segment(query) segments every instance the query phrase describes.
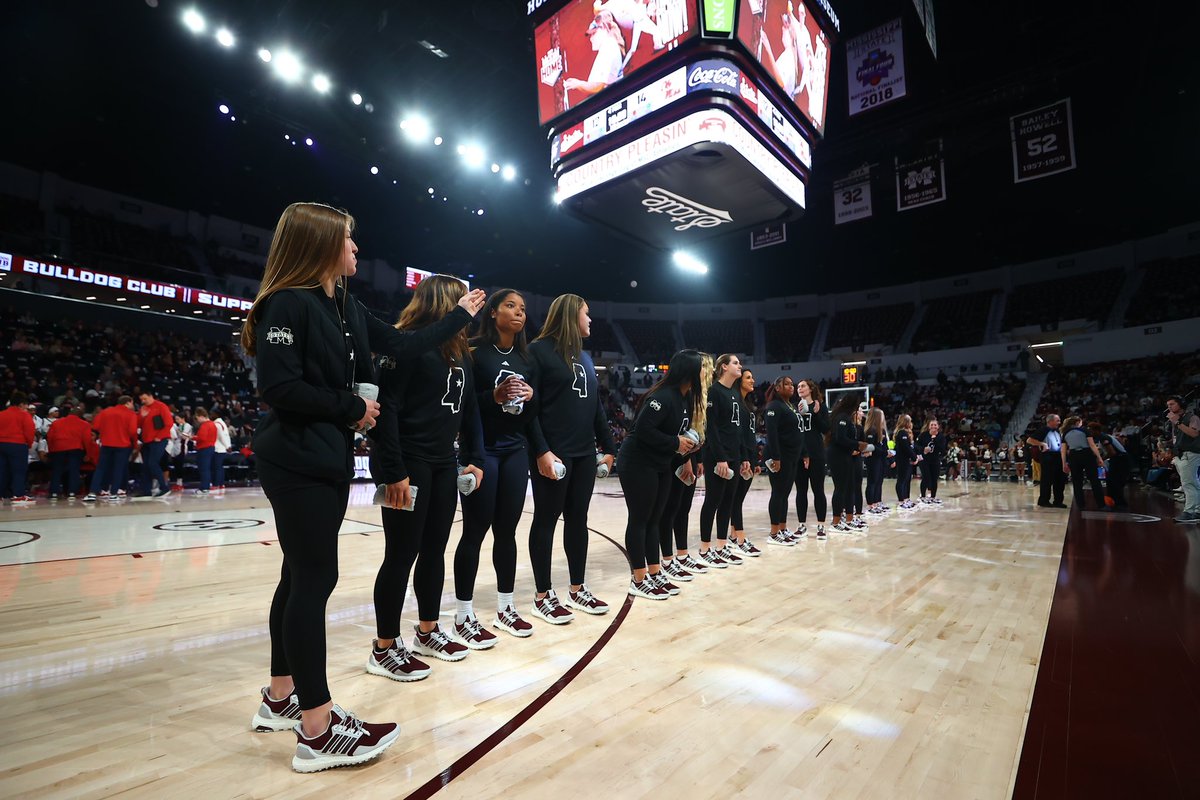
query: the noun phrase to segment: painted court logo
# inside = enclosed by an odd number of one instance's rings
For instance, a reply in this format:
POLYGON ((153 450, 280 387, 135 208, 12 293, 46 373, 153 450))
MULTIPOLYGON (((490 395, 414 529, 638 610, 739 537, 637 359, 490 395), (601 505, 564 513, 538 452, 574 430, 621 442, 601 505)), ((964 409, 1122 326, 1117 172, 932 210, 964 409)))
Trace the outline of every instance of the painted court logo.
POLYGON ((274 344, 292 345, 294 342, 293 332, 287 327, 271 327, 267 335, 267 343, 274 344))

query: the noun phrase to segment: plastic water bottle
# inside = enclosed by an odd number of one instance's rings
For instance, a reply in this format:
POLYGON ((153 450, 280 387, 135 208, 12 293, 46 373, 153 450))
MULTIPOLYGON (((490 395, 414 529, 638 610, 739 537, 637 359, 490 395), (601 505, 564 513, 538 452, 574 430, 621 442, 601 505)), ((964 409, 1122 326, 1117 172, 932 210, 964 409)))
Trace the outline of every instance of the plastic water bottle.
POLYGON ((478 483, 474 474, 466 471, 466 467, 458 466, 458 473, 457 485, 460 495, 467 496, 477 489, 478 483))
MULTIPOLYGON (((524 400, 518 398, 514 398, 503 403, 501 409, 504 413, 515 415, 519 415, 523 412, 524 406, 524 400)), ((519 374, 514 374, 512 377, 518 380, 525 381, 524 375, 519 374)))
POLYGON ((610 469, 607 463, 603 460, 605 455, 597 453, 597 463, 596 476, 601 479, 609 477, 610 469))
POLYGON ((565 478, 567 470, 564 464, 560 461, 554 461, 553 468, 556 480, 561 480, 565 478))
MULTIPOLYGON (((373 505, 386 506, 386 496, 387 484, 378 484, 373 500, 373 505)), ((419 488, 415 486, 410 486, 410 501, 408 505, 399 508, 398 510, 413 511, 415 507, 415 502, 419 488)))

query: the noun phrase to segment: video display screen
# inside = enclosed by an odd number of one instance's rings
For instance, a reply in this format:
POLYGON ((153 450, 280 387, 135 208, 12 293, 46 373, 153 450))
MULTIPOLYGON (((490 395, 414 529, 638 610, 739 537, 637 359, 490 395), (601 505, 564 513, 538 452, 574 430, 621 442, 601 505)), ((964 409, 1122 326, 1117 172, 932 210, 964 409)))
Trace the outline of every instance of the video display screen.
POLYGON ((634 73, 697 33, 699 26, 697 0, 573 0, 537 27, 534 34, 536 63, 539 83, 538 100, 540 122, 545 124, 634 73))
POLYGON ((810 121, 818 133, 823 133, 826 119, 826 106, 831 54, 831 43, 819 24, 818 18, 801 2, 794 3, 790 0, 743 0, 740 7, 737 36, 753 57, 760 62, 775 84, 794 101, 802 115, 810 121))

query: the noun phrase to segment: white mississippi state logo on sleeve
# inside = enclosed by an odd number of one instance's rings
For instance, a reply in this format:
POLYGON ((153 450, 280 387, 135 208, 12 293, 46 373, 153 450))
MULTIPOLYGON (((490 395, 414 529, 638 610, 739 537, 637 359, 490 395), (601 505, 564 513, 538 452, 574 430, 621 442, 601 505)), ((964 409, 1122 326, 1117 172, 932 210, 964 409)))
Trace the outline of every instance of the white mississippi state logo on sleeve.
POLYGON ((286 327, 270 327, 267 336, 267 343, 274 344, 292 345, 294 342, 294 337, 290 328, 286 327))
POLYGON ((447 381, 447 391, 441 402, 442 406, 450 407, 452 414, 458 414, 460 411, 465 382, 465 370, 461 367, 452 367, 448 370, 447 381))

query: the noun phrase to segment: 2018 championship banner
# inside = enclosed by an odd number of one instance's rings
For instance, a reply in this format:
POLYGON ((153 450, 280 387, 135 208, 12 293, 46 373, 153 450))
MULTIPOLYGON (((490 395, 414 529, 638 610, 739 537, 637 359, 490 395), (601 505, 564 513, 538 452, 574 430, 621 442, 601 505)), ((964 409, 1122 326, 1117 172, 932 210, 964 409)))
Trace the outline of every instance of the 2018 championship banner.
POLYGON ((1070 97, 1052 104, 1010 117, 1010 128, 1013 150, 1014 182, 1028 181, 1071 170, 1076 167, 1070 97))
POLYGON ((903 211, 944 201, 946 197, 946 187, 944 163, 940 142, 935 153, 924 155, 902 162, 897 157, 895 161, 897 198, 897 211, 903 211))
POLYGON ((834 202, 835 224, 842 224, 872 217, 873 212, 870 173, 870 166, 865 166, 834 182, 833 193, 834 202))
POLYGON ((898 18, 849 41, 847 45, 847 65, 849 100, 849 112, 851 116, 905 97, 906 91, 902 23, 898 18))

